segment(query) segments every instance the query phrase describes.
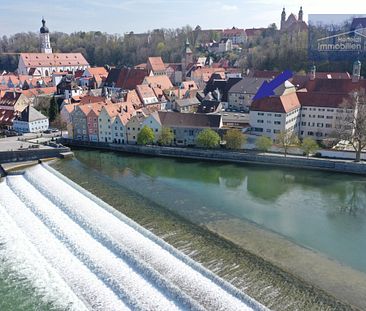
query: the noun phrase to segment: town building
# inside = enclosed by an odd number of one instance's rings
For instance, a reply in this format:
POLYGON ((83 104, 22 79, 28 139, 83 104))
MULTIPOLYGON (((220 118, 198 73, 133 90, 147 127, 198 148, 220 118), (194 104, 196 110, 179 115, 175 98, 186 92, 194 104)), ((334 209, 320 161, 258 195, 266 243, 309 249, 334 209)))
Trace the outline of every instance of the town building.
POLYGON ((147 68, 149 75, 156 76, 162 75, 166 75, 166 67, 161 57, 149 57, 147 63, 147 68))
POLYGON ((203 130, 209 128, 217 131, 223 126, 222 122, 221 115, 206 114, 190 113, 184 113, 170 112, 160 111, 158 112, 160 123, 163 127, 171 128, 174 134, 174 144, 182 146, 192 146, 196 144, 197 135, 203 130))
POLYGON ((48 118, 31 106, 27 106, 13 121, 13 130, 22 133, 36 133, 41 132, 47 130, 49 126, 49 122, 48 118))
POLYGON ((81 86, 82 86, 93 89, 103 87, 103 85, 108 75, 108 71, 103 67, 90 67, 85 70, 79 80, 81 86))
POLYGON ((247 42, 247 37, 246 33, 244 29, 240 29, 235 27, 232 28, 223 30, 222 37, 224 39, 230 39, 233 44, 243 44, 247 42))
POLYGON ((17 73, 21 75, 32 75, 46 77, 51 76, 53 72, 67 71, 68 72, 74 72, 78 70, 84 70, 90 67, 89 64, 81 53, 52 53, 52 49, 49 37, 49 31, 45 24, 44 18, 42 21, 42 26, 40 29, 40 39, 41 53, 21 53, 20 56, 18 66, 17 73))
MULTIPOLYGON (((253 98, 256 94, 264 82, 269 82, 269 79, 263 78, 244 77, 238 82, 232 86, 228 92, 228 109, 234 109, 240 111, 248 112, 252 102, 253 98)), ((296 91, 294 85, 287 81, 275 89, 275 95, 282 95, 296 91)))
POLYGON ((286 132, 298 135, 300 122, 301 106, 296 93, 292 93, 280 96, 272 96, 253 101, 249 115, 249 120, 252 133, 258 135, 264 135, 274 140, 280 132, 286 132))
POLYGON ((138 135, 140 131, 143 127, 143 123, 148 115, 143 111, 141 110, 136 112, 136 113, 137 114, 130 118, 126 125, 127 127, 127 143, 130 144, 137 144, 138 135))

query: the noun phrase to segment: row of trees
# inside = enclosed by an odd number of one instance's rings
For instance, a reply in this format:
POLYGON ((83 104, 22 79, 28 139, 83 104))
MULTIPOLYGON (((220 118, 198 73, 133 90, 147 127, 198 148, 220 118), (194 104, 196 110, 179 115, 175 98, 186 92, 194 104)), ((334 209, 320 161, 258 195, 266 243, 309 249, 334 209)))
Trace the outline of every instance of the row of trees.
MULTIPOLYGON (((300 143, 296 135, 294 135, 285 131, 278 134, 276 142, 284 151, 284 155, 287 156, 290 147, 300 147, 306 156, 308 156, 318 149, 319 147, 315 140, 310 138, 306 138, 300 143)), ((196 140, 197 146, 208 149, 212 149, 216 148, 220 145, 221 139, 218 133, 210 129, 205 129, 198 134, 196 140)), ((226 149, 237 150, 242 148, 246 141, 245 135, 239 129, 228 129, 223 137, 226 149)), ((137 143, 140 145, 152 144, 155 140, 155 135, 152 129, 146 126, 138 133, 137 143)), ((174 140, 174 132, 169 128, 163 128, 157 141, 159 145, 168 146, 172 145, 174 140)), ((269 150, 272 147, 273 143, 271 139, 265 136, 261 136, 256 141, 256 149, 264 152, 269 150)))

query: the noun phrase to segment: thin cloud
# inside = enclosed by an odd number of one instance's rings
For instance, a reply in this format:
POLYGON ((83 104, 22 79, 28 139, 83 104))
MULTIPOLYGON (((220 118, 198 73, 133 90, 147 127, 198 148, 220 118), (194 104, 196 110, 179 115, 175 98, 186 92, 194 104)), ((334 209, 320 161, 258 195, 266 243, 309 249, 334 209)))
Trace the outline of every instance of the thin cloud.
POLYGON ((222 5, 221 9, 225 11, 237 11, 238 9, 239 8, 235 5, 228 5, 224 4, 226 5, 222 5))

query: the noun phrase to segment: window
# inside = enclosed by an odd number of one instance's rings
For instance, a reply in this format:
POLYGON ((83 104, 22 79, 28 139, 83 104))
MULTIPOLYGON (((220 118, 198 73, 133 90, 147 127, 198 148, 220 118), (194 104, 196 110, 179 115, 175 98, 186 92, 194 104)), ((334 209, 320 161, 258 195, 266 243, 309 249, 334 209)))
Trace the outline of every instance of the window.
POLYGON ((326 127, 327 128, 332 128, 332 124, 328 124, 327 122, 326 127))
POLYGON ((281 114, 276 114, 273 116, 277 117, 281 117, 281 114))
POLYGON ((318 118, 324 118, 324 115, 318 115, 318 118))
POLYGON ((266 131, 267 133, 271 133, 271 129, 267 129, 266 131))
POLYGON ((264 120, 257 120, 257 123, 264 123, 264 120))
POLYGON ((280 130, 278 130, 274 129, 273 132, 273 133, 278 134, 280 133, 280 130))
POLYGON ((265 114, 263 113, 258 112, 258 116, 263 116, 265 114))
POLYGON ((301 122, 301 124, 302 126, 306 126, 306 122, 301 122))
POLYGON ((326 119, 333 119, 333 116, 326 116, 326 119))
POLYGON ((275 126, 276 125, 280 125, 281 123, 281 121, 274 121, 275 126))

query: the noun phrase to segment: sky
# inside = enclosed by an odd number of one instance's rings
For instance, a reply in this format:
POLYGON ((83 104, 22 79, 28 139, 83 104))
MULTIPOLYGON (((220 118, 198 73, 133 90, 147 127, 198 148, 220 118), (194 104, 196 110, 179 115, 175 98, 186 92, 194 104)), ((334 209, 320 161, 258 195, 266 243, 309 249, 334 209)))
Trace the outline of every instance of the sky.
POLYGON ((291 13, 298 14, 299 9, 302 5, 306 22, 309 14, 366 14, 366 0, 360 0, 345 1, 339 0, 99 0, 0 0, 0 35, 9 35, 14 33, 31 31, 38 32, 41 25, 42 15, 46 19, 48 28, 52 31, 59 31, 69 33, 80 30, 84 31, 97 30, 113 34, 122 34, 132 31, 138 33, 158 28, 176 28, 188 25, 194 27, 199 24, 202 29, 221 29, 235 27, 244 28, 265 27, 274 22, 279 26, 281 11, 285 6, 287 15, 291 13))

